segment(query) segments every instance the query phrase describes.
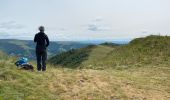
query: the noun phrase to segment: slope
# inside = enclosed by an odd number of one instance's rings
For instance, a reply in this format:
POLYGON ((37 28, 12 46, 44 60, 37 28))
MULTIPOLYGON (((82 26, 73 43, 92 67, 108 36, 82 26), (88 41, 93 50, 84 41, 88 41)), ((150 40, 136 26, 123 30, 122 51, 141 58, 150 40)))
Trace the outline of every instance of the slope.
MULTIPOLYGON (((23 57, 23 56, 31 59, 35 59, 35 43, 33 41, 29 40, 23 40, 7 39, 0 39, 0 50, 4 52, 9 55, 11 55, 23 57)), ((56 42, 52 41, 51 40, 50 45, 48 48, 48 52, 49 56, 53 56, 55 54, 59 54, 59 53, 67 51, 74 48, 74 49, 79 48, 81 48, 87 46, 88 44, 76 42, 66 41, 58 41, 56 42)))
POLYGON ((72 53, 67 52, 53 57, 50 59, 49 58, 49 63, 56 65, 61 65, 67 67, 72 67, 77 64, 72 62, 76 62, 78 58, 85 59, 83 60, 78 62, 78 66, 75 68, 85 68, 100 69, 113 68, 124 69, 137 66, 138 67, 142 67, 146 65, 157 66, 164 66, 168 67, 170 64, 170 37, 168 36, 156 36, 152 35, 144 38, 139 38, 132 40, 129 44, 125 45, 118 46, 102 45, 93 46, 92 48, 87 47, 85 48, 74 50, 74 52, 72 53), (89 51, 87 52, 86 52, 86 56, 82 56, 82 57, 75 56, 76 53, 81 52, 82 55, 84 52, 85 51, 89 51), (64 55, 66 56, 64 57, 60 57, 64 55), (70 66, 65 66, 65 65, 69 65, 70 66), (67 62, 64 61, 68 60, 67 61, 67 62))
POLYGON ((6 56, 2 53, 0 55, 0 99, 5 100, 63 100, 86 100, 90 99, 95 100, 115 100, 113 99, 120 100, 166 100, 170 99, 170 67, 154 67, 150 66, 146 67, 141 67, 122 70, 103 70, 81 69, 56 68, 53 66, 47 64, 47 72, 41 73, 35 71, 35 72, 26 71, 17 69, 12 63, 16 60, 15 58, 6 56))
MULTIPOLYGON (((62 53, 51 58, 50 58, 48 62, 51 64, 56 65, 60 65, 64 67, 73 68, 92 68, 92 63, 95 67, 95 64, 100 63, 100 59, 101 60, 107 56, 107 54, 113 50, 115 48, 110 46, 104 45, 90 45, 84 48, 78 49, 74 49, 67 52, 62 53)), ((99 66, 98 67, 99 69, 99 66)))

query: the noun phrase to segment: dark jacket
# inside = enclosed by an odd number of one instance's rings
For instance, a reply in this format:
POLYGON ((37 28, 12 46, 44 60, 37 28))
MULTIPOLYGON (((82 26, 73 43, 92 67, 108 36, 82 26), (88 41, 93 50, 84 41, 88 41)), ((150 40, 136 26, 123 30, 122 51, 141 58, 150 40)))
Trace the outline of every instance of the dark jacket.
POLYGON ((49 41, 48 37, 45 33, 41 32, 40 32, 36 34, 34 38, 34 42, 38 43, 37 44, 36 47, 36 51, 45 50, 46 50, 46 49, 49 45, 49 41))

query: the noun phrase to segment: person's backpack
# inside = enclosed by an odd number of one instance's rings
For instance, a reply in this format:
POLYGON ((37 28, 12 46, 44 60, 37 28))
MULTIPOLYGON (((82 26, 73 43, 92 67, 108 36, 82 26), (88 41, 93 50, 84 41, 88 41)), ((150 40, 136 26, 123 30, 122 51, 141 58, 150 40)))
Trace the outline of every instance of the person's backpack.
POLYGON ((33 72, 34 68, 31 64, 28 63, 28 58, 23 57, 21 58, 17 61, 16 60, 15 64, 18 68, 28 70, 32 70, 33 72))

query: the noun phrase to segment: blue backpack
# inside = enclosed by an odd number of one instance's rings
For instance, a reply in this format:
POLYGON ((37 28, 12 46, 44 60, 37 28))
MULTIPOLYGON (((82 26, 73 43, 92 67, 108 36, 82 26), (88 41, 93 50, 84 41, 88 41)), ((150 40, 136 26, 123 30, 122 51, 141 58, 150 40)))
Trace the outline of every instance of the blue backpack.
POLYGON ((17 61, 16 60, 15 65, 20 69, 22 69, 34 71, 34 69, 33 65, 29 64, 28 62, 28 58, 23 57, 21 58, 17 61))
POLYGON ((25 65, 23 64, 28 64, 28 58, 23 57, 19 59, 15 64, 15 65, 19 67, 20 66, 25 65))

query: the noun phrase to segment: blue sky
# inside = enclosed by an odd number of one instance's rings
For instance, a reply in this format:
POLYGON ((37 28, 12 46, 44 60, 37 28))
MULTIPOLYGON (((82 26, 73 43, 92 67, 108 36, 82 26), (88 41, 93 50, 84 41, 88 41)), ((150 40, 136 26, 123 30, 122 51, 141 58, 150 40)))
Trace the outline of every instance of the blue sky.
POLYGON ((0 0, 0 38, 28 39, 30 40, 34 38, 35 33, 37 33, 39 25, 44 25, 46 29, 46 32, 51 40, 58 40, 62 41, 71 40, 77 41, 82 40, 111 40, 128 39, 145 36, 152 34, 170 35, 170 0, 0 0))

